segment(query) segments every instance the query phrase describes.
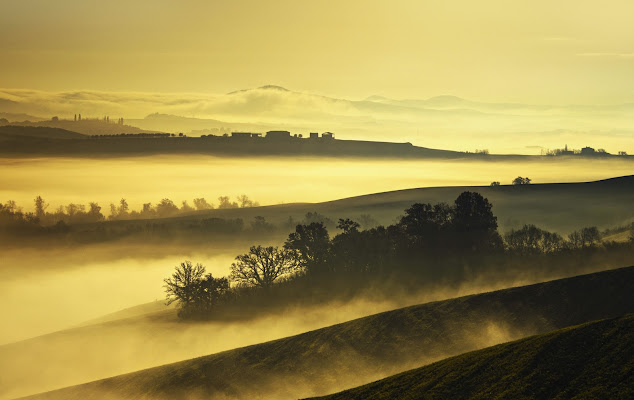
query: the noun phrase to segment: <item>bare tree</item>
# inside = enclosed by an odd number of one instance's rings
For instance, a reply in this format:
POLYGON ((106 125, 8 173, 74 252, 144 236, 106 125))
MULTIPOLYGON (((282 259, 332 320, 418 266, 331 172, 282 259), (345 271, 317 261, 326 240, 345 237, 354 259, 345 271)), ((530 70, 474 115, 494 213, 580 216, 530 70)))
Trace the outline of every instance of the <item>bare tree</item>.
POLYGON ((201 264, 193 265, 190 261, 186 261, 175 267, 175 271, 170 278, 164 279, 166 295, 167 305, 179 300, 181 307, 188 307, 196 300, 198 289, 198 285, 202 278, 205 272, 205 267, 201 264))
POLYGON ((218 209, 238 208, 239 206, 237 202, 231 202, 229 196, 220 196, 218 199, 219 202, 218 209))
POLYGON ((231 280, 240 283, 267 288, 272 286, 275 280, 283 276, 287 276, 297 272, 301 269, 300 260, 296 251, 289 249, 279 249, 276 247, 251 246, 249 253, 237 256, 236 261, 231 267, 231 280))
POLYGON ((243 194, 238 196, 237 199, 240 208, 255 207, 259 206, 259 203, 256 202, 250 199, 247 195, 243 194))

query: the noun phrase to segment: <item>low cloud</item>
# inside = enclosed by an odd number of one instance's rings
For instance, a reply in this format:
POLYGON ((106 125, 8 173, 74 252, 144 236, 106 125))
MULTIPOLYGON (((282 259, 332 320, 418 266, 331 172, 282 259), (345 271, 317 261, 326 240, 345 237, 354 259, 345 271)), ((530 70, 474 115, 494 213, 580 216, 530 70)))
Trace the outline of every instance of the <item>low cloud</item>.
MULTIPOLYGON (((288 129, 304 134, 310 131, 333 131, 341 138, 410 142, 421 146, 461 150, 488 148, 493 152, 525 152, 527 143, 522 142, 525 133, 550 148, 563 146, 570 137, 568 132, 588 132, 583 137, 584 142, 572 145, 602 147, 609 151, 625 150, 632 153, 631 134, 634 130, 634 104, 608 105, 576 105, 564 106, 475 102, 452 96, 442 96, 424 100, 395 100, 384 98, 358 101, 297 92, 273 86, 267 86, 224 94, 80 91, 49 92, 21 89, 0 89, 0 113, 27 114, 49 118, 53 116, 70 119, 76 114, 91 118, 101 118, 107 115, 112 119, 122 117, 142 128, 170 132, 188 132, 220 127, 243 129, 239 124, 250 124, 264 128, 288 129), (155 120, 151 122, 141 120, 154 113, 201 119, 195 125, 185 119, 163 125, 155 120), (592 137, 601 138, 601 143, 594 143, 592 137), (215 121, 205 125, 207 119, 215 121), (627 132, 623 136, 614 132, 627 132), (551 132, 542 136, 539 132, 551 132)), ((619 57, 631 57, 631 53, 622 53, 619 57)), ((586 53, 604 55, 609 53, 586 53)))

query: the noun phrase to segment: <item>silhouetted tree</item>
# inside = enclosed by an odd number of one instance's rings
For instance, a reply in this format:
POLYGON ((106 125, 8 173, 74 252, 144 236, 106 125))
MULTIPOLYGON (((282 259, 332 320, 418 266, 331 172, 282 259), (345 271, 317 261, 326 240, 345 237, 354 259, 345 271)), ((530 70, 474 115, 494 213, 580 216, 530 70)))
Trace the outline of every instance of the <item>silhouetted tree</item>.
POLYGON ((332 248, 334 268, 336 271, 352 273, 363 273, 367 272, 370 266, 367 257, 369 249, 367 248, 368 240, 368 231, 359 231, 360 225, 356 222, 347 218, 338 220, 337 228, 343 231, 332 239, 332 248))
POLYGON ((498 249, 502 249, 502 240, 497 231, 497 219, 492 212, 492 205, 488 200, 478 193, 466 191, 460 194, 456 200, 453 210, 452 226, 455 236, 456 243, 461 251, 478 251, 498 249))
POLYGON ((336 228, 342 230, 344 234, 348 234, 354 232, 358 232, 359 227, 360 229, 360 224, 350 219, 346 218, 347 219, 339 219, 336 228))
POLYGON ((198 211, 203 210, 211 209, 214 207, 203 198, 196 198, 193 200, 194 206, 198 211))
POLYGON ((416 244, 420 244, 426 241, 430 241, 439 236, 441 231, 448 227, 452 218, 452 209, 445 203, 440 203, 435 205, 429 204, 416 203, 409 208, 405 210, 405 214, 401 219, 399 224, 403 229, 406 234, 412 238, 416 244))
POLYGON ((491 182, 490 186, 494 187, 499 186, 501 186, 501 183, 498 181, 495 181, 491 182))
POLYGON ((201 280, 205 272, 205 267, 201 264, 193 265, 190 261, 186 261, 175 267, 175 271, 170 278, 164 279, 166 295, 166 304, 168 305, 176 301, 180 303, 181 307, 188 307, 192 305, 196 299, 198 290, 197 285, 201 280))
POLYGON ((314 222, 321 223, 326 227, 333 227, 334 225, 332 221, 327 217, 317 212, 307 212, 304 218, 303 223, 303 224, 307 225, 314 222))
POLYGON ((234 202, 231 202, 229 196, 220 196, 218 199, 219 202, 218 209, 222 209, 237 208, 239 207, 238 203, 234 202))
POLYGON ((96 221, 100 221, 104 219, 104 215, 101 212, 101 207, 95 202, 90 202, 89 204, 89 208, 90 208, 88 212, 91 218, 91 220, 96 221))
POLYGON ((145 203, 142 205, 142 209, 140 213, 142 217, 148 218, 154 215, 155 213, 155 211, 152 206, 151 203, 145 203))
POLYGON ((250 199, 249 198, 249 197, 244 194, 237 197, 237 200, 240 208, 254 207, 259 206, 259 204, 250 199))
POLYGON ((574 248, 584 248, 593 246, 600 241, 600 233, 596 227, 586 227, 578 231, 574 231, 568 235, 570 245, 574 248))
POLYGON ((527 177, 524 178, 519 176, 513 180, 512 183, 514 185, 527 185, 531 183, 531 179, 527 177))
POLYGON ((285 248, 297 251, 301 261, 309 274, 325 272, 328 268, 328 264, 330 256, 330 240, 328 232, 323 223, 317 222, 313 222, 307 225, 297 225, 294 232, 290 234, 284 245, 285 248))
POLYGON ((231 280, 238 283, 265 288, 271 287, 276 280, 283 276, 288 276, 299 272, 301 266, 299 258, 297 254, 294 250, 286 249, 280 249, 273 247, 251 246, 249 253, 237 256, 236 261, 231 267, 231 280))
POLYGON ((512 230, 506 233, 504 237, 506 243, 509 250, 526 255, 530 254, 551 253, 564 249, 564 240, 559 234, 546 231, 539 228, 534 225, 524 225, 520 230, 512 230))
POLYGON ((45 215, 45 211, 48 206, 48 205, 41 196, 37 196, 34 201, 35 203, 35 214, 38 218, 42 219, 45 215))
POLYGON ((195 284, 195 288, 196 288, 193 302, 189 305, 189 310, 185 310, 186 313, 203 316, 211 311, 228 291, 230 286, 228 279, 224 277, 219 278, 215 278, 209 273, 195 284))
POLYGON ((275 228, 273 224, 267 222, 265 218, 262 216, 256 216, 252 222, 251 223, 251 229, 255 232, 260 232, 260 233, 273 231, 275 228))
POLYGON ((161 217, 171 216, 179 212, 178 208, 171 199, 164 198, 156 205, 155 209, 157 214, 161 217))
POLYGON ((601 240, 601 236, 598 228, 593 226, 594 227, 586 227, 581 230, 581 234, 583 246, 584 247, 592 246, 596 244, 601 240))
POLYGON ((117 210, 117 215, 119 218, 127 216, 129 210, 129 206, 126 200, 127 199, 122 198, 119 203, 119 206, 117 210))
POLYGON ((182 200, 182 205, 180 209, 181 212, 193 212, 194 210, 194 208, 190 206, 189 205, 185 199, 183 202, 182 200))
POLYGON ((561 235, 553 232, 544 231, 542 241, 542 251, 545 253, 553 253, 557 251, 563 250, 566 246, 565 242, 561 235))

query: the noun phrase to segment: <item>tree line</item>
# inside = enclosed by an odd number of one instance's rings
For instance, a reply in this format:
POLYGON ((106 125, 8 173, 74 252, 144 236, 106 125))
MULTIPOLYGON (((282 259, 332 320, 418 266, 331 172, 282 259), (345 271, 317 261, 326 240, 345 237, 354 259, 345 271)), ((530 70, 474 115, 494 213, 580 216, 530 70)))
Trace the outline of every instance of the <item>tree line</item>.
POLYGON ((34 210, 26 213, 15 201, 10 200, 0 205, 0 210, 5 217, 2 221, 7 222, 47 226, 51 226, 61 222, 65 224, 75 224, 105 221, 160 218, 176 216, 203 210, 257 207, 259 203, 251 199, 246 195, 238 195, 234 201, 228 196, 219 196, 217 205, 211 204, 204 198, 194 198, 191 206, 185 199, 180 206, 168 198, 164 198, 155 204, 144 202, 140 210, 132 210, 124 197, 117 204, 111 203, 109 207, 109 214, 107 218, 102 211, 102 207, 96 202, 91 202, 87 205, 75 203, 70 203, 66 205, 61 205, 52 211, 48 211, 49 205, 40 195, 34 199, 34 210))
POLYGON ((174 275, 164 281, 168 302, 179 301, 181 318, 208 317, 210 309, 219 302, 227 302, 245 292, 261 291, 262 296, 273 296, 279 285, 302 280, 310 283, 310 290, 338 281, 347 282, 367 280, 384 280, 396 274, 402 277, 445 275, 468 268, 489 268, 494 264, 501 266, 513 259, 529 260, 531 256, 570 254, 599 246, 602 237, 597 227, 587 227, 569 234, 567 238, 529 224, 501 235, 498 231, 497 217, 493 214, 491 203, 477 192, 462 192, 452 204, 417 203, 408 208, 395 224, 362 229, 360 223, 348 218, 340 218, 336 225, 339 233, 331 237, 324 221, 315 221, 298 224, 281 247, 254 245, 249 251, 236 257, 228 277, 214 278, 210 274, 204 275, 204 266, 187 262, 177 267, 174 275), (191 297, 181 298, 180 293, 197 293, 203 290, 206 294, 200 305, 191 297), (181 276, 196 276, 189 283, 190 289, 184 289, 187 285, 181 276))

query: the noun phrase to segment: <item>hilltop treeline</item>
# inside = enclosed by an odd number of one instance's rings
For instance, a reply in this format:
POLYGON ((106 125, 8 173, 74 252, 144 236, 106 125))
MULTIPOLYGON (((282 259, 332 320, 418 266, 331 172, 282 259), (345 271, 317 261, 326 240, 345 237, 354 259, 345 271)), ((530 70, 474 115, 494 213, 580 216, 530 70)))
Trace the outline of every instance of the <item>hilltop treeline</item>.
POLYGON ((596 227, 587 227, 570 233, 567 238, 531 225, 500 235, 491 203, 478 193, 464 192, 451 204, 415 204, 408 208, 397 223, 363 230, 358 222, 345 218, 339 219, 337 226, 339 233, 331 237, 326 225, 319 221, 296 225, 281 248, 269 246, 252 246, 248 253, 237 256, 228 277, 216 278, 206 273, 203 265, 186 262, 177 267, 174 275, 165 281, 169 301, 179 301, 181 316, 185 318, 211 318, 215 315, 238 309, 262 310, 277 306, 282 307, 304 301, 325 301, 371 287, 392 290, 395 281, 400 290, 418 290, 420 286, 432 282, 458 282, 475 275, 516 273, 522 270, 535 272, 569 268, 581 270, 600 260, 631 260, 634 253, 634 237, 627 243, 601 243, 601 234, 596 227), (185 282, 181 276, 194 277, 185 282))

